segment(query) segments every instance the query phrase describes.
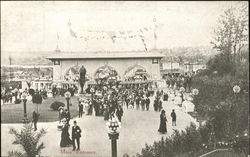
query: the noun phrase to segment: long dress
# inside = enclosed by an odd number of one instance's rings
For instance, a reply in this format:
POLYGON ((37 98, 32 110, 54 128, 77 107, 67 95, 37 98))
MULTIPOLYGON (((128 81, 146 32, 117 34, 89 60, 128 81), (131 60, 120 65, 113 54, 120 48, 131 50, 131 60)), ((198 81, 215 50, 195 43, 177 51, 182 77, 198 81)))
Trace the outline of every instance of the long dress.
POLYGON ((66 123, 65 125, 62 129, 61 137, 60 146, 61 147, 68 147, 72 145, 72 141, 69 136, 70 136, 68 131, 69 127, 68 123, 67 125, 66 123))
POLYGON ((165 134, 167 131, 166 121, 167 121, 165 114, 161 114, 160 117, 160 126, 158 130, 160 133, 165 134))

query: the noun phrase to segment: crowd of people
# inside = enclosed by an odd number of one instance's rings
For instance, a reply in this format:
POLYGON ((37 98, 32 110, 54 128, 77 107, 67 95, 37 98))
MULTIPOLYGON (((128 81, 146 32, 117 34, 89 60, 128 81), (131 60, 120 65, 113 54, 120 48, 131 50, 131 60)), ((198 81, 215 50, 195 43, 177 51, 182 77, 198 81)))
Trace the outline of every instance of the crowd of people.
MULTIPOLYGON (((188 101, 188 97, 190 97, 186 91, 185 87, 185 77, 183 83, 179 84, 178 82, 181 77, 180 77, 175 81, 170 82, 166 81, 167 88, 160 90, 155 90, 154 95, 151 91, 149 86, 136 86, 129 88, 115 86, 103 86, 98 88, 89 86, 85 92, 91 96, 83 99, 78 99, 78 104, 79 118, 82 118, 83 114, 88 115, 103 116, 105 122, 115 116, 121 123, 123 114, 123 108, 139 110, 144 111, 148 111, 152 109, 156 112, 160 112, 160 126, 158 131, 163 134, 167 133, 167 123, 166 112, 163 108, 163 101, 171 101, 175 104, 181 107, 185 107, 188 101), (91 92, 90 88, 94 88, 94 92, 91 92)), ((76 121, 74 121, 74 126, 72 126, 72 130, 71 139, 69 133, 71 116, 69 110, 62 107, 59 110, 59 114, 58 118, 59 122, 58 127, 61 131, 61 139, 60 146, 63 147, 73 146, 73 150, 76 150, 75 140, 77 144, 77 151, 80 147, 80 143, 79 139, 81 136, 79 132, 81 132, 80 127, 76 125, 76 121)), ((57 94, 63 96, 66 91, 70 92, 72 97, 76 91, 78 89, 73 86, 69 88, 65 89, 60 89, 53 86, 51 92, 44 90, 27 90, 22 91, 20 90, 4 91, 4 96, 9 94, 7 93, 11 93, 17 98, 21 98, 22 93, 26 93, 29 95, 33 95, 32 100, 35 95, 40 95, 42 99, 46 99, 49 93, 51 93, 54 98, 57 94)), ((174 108, 170 115, 172 119, 172 126, 176 126, 176 121, 177 117, 174 108)), ((34 129, 37 130, 37 124, 39 114, 34 111, 33 114, 34 129)), ((187 85, 191 82, 186 82, 187 86, 190 92, 190 85, 187 85)))
POLYGON ((191 73, 184 73, 186 74, 181 74, 177 75, 173 74, 169 74, 165 76, 166 83, 168 86, 175 87, 173 86, 180 88, 178 87, 183 87, 188 91, 190 91, 192 82, 193 74, 191 73))

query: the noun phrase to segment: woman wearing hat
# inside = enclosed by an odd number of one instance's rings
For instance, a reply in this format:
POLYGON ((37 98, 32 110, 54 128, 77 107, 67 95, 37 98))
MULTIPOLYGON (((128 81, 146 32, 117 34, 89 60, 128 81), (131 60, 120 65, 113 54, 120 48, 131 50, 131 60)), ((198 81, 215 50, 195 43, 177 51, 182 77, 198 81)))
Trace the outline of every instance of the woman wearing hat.
POLYGON ((165 112, 165 110, 162 110, 160 116, 160 126, 158 130, 159 132, 163 134, 167 133, 167 125, 166 124, 167 120, 165 112))
POLYGON ((61 136, 60 147, 68 147, 72 145, 72 139, 71 141, 70 137, 68 130, 69 128, 69 124, 67 124, 67 122, 66 118, 63 118, 62 120, 63 126, 61 136))

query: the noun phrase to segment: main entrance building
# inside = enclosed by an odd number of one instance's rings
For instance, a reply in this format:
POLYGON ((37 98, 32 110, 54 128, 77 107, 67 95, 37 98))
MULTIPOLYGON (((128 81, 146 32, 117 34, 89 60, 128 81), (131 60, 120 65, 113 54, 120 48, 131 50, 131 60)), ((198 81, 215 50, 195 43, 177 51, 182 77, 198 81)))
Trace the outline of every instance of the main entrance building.
POLYGON ((160 53, 155 51, 156 52, 90 52, 74 53, 70 53, 60 52, 53 54, 46 58, 53 62, 53 82, 78 82, 79 76, 79 70, 83 65, 87 71, 87 77, 89 81, 93 81, 100 77, 106 77, 106 75, 109 75, 120 81, 127 81, 150 80, 158 80, 161 78, 160 71, 160 59, 165 56, 160 53))

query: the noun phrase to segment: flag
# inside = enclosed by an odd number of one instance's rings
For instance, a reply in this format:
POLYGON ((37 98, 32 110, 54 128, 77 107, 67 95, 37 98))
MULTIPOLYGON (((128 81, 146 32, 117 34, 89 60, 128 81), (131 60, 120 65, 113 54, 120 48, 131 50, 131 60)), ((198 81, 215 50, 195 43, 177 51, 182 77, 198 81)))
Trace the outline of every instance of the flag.
POLYGON ((71 29, 70 28, 70 32, 71 36, 77 38, 77 36, 75 32, 71 29))

